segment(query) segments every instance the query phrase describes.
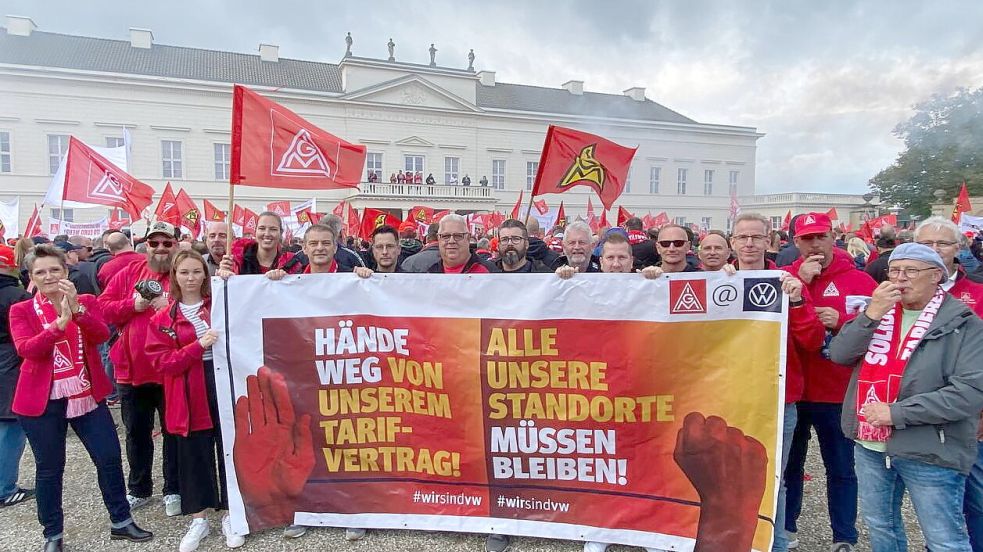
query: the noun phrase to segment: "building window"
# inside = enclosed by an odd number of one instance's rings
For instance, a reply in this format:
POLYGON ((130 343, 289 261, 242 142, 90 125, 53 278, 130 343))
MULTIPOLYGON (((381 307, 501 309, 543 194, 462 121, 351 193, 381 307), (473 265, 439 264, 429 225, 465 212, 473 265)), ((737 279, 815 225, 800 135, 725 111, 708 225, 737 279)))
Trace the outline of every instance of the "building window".
POLYGON ((106 146, 109 148, 116 148, 124 146, 124 139, 121 137, 106 137, 106 146))
POLYGON ((531 191, 535 182, 538 173, 539 165, 539 161, 527 161, 527 169, 526 190, 531 191))
POLYGON ((423 173, 424 169, 424 156, 420 155, 404 155, 404 172, 409 175, 413 175, 417 172, 423 173))
POLYGON ((686 188, 688 172, 688 169, 682 168, 677 170, 677 195, 686 195, 686 188))
POLYGON ((51 208, 51 218, 57 219, 66 222, 74 222, 74 209, 67 209, 51 208))
POLYGON ((458 184, 459 180, 459 174, 460 158, 456 157, 445 157, 445 184, 458 184))
POLYGON ((712 228, 712 217, 701 217, 701 228, 704 230, 708 230, 712 228))
POLYGON ((729 171, 729 195, 734 196, 738 195, 738 187, 739 171, 729 171))
POLYGON ((172 178, 179 179, 183 178, 182 143, 179 141, 162 140, 162 172, 163 178, 172 178))
POLYGON ((492 160, 492 177, 491 182, 493 189, 504 190, 505 186, 506 160, 502 160, 492 160))
POLYGON ((213 144, 214 154, 214 170, 215 180, 220 181, 227 181, 230 176, 230 144, 218 143, 213 144))
POLYGON ((686 217, 684 216, 676 216, 678 217, 674 217, 674 224, 677 225, 682 226, 686 226, 686 217))
POLYGON ((783 223, 783 216, 771 216, 771 222, 772 228, 778 230, 782 229, 783 223))
POLYGON ((650 167, 650 194, 658 194, 659 192, 661 176, 661 167, 650 167))
POLYGON ((12 171, 11 162, 11 153, 10 136, 9 132, 0 132, 0 172, 4 173, 8 173, 12 171))
POLYGON ((379 152, 368 152, 366 156, 366 180, 370 182, 373 175, 376 182, 382 182, 383 168, 382 164, 383 158, 383 154, 379 152))
POLYGON ((708 196, 713 194, 713 186, 714 170, 708 169, 704 171, 704 195, 708 196))
POLYGON ((67 152, 69 143, 69 135, 48 135, 49 173, 53 175, 57 172, 61 162, 67 152))

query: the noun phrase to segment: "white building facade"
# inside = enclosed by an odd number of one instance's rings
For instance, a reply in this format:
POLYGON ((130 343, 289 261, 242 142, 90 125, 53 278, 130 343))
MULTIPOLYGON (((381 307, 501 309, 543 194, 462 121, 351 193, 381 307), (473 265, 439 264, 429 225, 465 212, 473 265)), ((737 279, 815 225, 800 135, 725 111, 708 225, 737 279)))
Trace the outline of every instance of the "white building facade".
MULTIPOLYGON (((258 55, 223 52, 156 44, 150 30, 130 29, 130 40, 114 40, 41 32, 29 18, 8 16, 6 28, 0 29, 0 201, 20 196, 22 228, 34 203, 41 200, 72 135, 93 146, 121 145, 125 126, 132 139, 129 172, 161 192, 168 181, 198 201, 207 198, 224 209, 228 191, 232 84, 242 83, 289 108, 329 132, 368 148, 365 181, 370 170, 379 173, 379 183, 364 182, 359 189, 316 192, 319 211, 329 211, 339 200, 348 199, 353 206, 405 210, 417 204, 466 212, 494 211, 510 212, 522 191, 527 202, 548 125, 555 124, 592 132, 624 145, 638 147, 626 192, 617 203, 639 215, 666 211, 672 220, 723 229, 728 225, 731 193, 747 198, 754 194, 756 140, 763 135, 753 128, 699 123, 646 98, 643 88, 632 88, 619 95, 585 92, 583 81, 570 81, 555 89, 497 82, 494 72, 346 56, 334 64, 280 58, 278 46, 261 44, 258 55), (436 187, 390 186, 389 176, 400 170, 434 175, 436 187), (466 174, 472 182, 468 188, 460 185, 466 174)), ((236 203, 257 210, 275 200, 305 201, 312 195, 301 191, 237 187, 236 203)), ((568 216, 584 215, 589 196, 599 214, 600 202, 585 186, 564 194, 543 197, 553 208, 563 201, 568 216)), ((64 219, 82 222, 106 216, 106 208, 64 212, 64 219)), ((43 216, 59 215, 58 206, 48 205, 43 216)))

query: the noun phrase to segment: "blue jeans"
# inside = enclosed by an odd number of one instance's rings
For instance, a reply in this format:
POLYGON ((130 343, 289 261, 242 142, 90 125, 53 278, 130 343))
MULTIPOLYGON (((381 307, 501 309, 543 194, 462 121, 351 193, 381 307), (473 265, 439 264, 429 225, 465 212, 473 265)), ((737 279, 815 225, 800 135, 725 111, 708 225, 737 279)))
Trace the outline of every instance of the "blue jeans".
POLYGON ((44 527, 43 535, 50 540, 60 538, 63 532, 63 511, 62 507, 63 481, 66 458, 66 445, 67 427, 71 425, 96 467, 98 483, 113 527, 124 527, 132 521, 124 483, 120 445, 109 410, 104 402, 87 414, 71 419, 65 418, 67 399, 49 400, 44 414, 37 417, 19 416, 20 420, 35 457, 36 467, 36 495, 39 521, 44 527))
POLYGON ((786 552, 788 548, 788 539, 784 528, 785 524, 786 499, 787 493, 784 474, 787 464, 794 433, 797 423, 797 409, 795 404, 786 404, 784 412, 782 452, 781 462, 782 478, 780 485, 774 523, 775 531, 772 552, 786 552))
POLYGON ((19 465, 25 446, 25 435, 21 426, 16 420, 0 420, 0 500, 6 499, 18 489, 19 465))
POLYGON ((803 489, 804 469, 810 436, 810 428, 815 428, 826 473, 827 503, 833 537, 833 542, 844 542, 856 544, 858 537, 856 526, 857 512, 857 478, 854 468, 854 442, 843 435, 840 426, 841 403, 798 402, 797 407, 798 418, 786 469, 787 495, 785 525, 787 531, 797 532, 797 520, 801 512, 803 489))
POLYGON ((886 454, 869 450, 855 443, 856 465, 859 478, 862 482, 860 497, 864 519, 868 527, 873 552, 906 552, 908 547, 901 511, 902 498, 907 488, 928 548, 934 552, 972 552, 962 513, 966 476, 956 470, 914 460, 890 456, 890 468, 886 464, 886 454))
POLYGON ((118 391, 115 378, 114 367, 109 355, 110 348, 108 341, 100 344, 99 349, 100 354, 105 372, 113 388, 111 393, 107 396, 107 400, 119 400, 118 391))
POLYGON ((970 540, 974 552, 983 552, 983 443, 977 443, 978 455, 966 482, 964 505, 964 512, 970 540))

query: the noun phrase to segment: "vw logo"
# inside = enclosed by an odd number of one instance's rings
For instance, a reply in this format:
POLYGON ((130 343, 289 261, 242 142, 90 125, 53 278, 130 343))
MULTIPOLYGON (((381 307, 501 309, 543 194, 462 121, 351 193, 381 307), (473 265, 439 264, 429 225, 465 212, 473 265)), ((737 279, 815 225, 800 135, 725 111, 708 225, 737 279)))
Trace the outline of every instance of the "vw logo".
POLYGON ((748 292, 748 300, 755 306, 761 308, 766 308, 774 304, 778 298, 778 293, 774 285, 765 282, 761 282, 754 285, 748 292))
POLYGON ((738 291, 736 287, 730 284, 724 284, 713 290, 712 299, 715 305, 723 307, 731 304, 738 298, 738 291))

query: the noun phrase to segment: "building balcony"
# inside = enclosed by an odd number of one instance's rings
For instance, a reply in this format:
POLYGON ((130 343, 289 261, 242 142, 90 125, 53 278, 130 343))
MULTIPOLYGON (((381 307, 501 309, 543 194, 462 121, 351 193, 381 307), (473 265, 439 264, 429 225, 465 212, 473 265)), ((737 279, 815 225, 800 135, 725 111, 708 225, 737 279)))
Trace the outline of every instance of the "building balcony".
POLYGON ((378 199, 421 200, 483 202, 494 204, 498 202, 493 188, 489 186, 438 185, 377 182, 362 182, 359 186, 360 190, 348 199, 378 199))

